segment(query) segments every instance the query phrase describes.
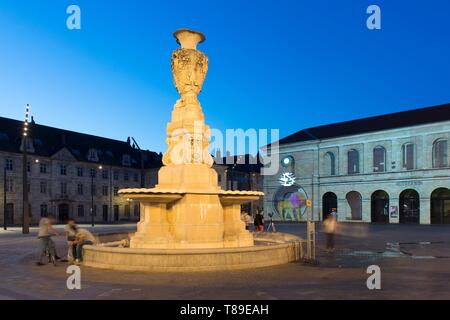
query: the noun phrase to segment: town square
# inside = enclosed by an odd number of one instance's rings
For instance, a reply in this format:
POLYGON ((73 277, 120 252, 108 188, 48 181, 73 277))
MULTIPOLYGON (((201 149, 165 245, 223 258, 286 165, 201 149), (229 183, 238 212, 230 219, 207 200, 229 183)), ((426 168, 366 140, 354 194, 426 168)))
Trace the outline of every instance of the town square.
POLYGON ((450 63, 449 26, 440 17, 450 7, 447 2, 410 7, 409 15, 423 19, 421 26, 409 26, 399 3, 354 3, 338 1, 281 1, 213 3, 199 0, 174 4, 178 11, 165 2, 115 1, 105 7, 99 0, 52 3, 6 1, 0 5, 0 36, 4 41, 1 61, 0 132, 0 225, 0 300, 179 300, 171 315, 192 318, 231 318, 238 315, 275 318, 270 300, 450 300, 450 102, 449 79, 450 63), (202 301, 215 301, 220 304, 201 305, 202 301), (328 12, 318 12, 321 5, 327 6, 328 12))

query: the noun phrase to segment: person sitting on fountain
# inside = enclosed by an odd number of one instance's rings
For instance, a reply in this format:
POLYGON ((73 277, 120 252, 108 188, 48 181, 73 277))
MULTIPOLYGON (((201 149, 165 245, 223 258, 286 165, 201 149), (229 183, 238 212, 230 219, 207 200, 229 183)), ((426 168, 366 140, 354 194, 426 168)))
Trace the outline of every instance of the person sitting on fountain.
POLYGON ((88 231, 87 229, 79 228, 75 227, 76 233, 76 237, 74 243, 75 244, 77 249, 76 252, 76 261, 75 259, 76 264, 80 264, 83 259, 82 254, 83 246, 86 245, 93 245, 96 241, 96 240, 93 234, 88 231))

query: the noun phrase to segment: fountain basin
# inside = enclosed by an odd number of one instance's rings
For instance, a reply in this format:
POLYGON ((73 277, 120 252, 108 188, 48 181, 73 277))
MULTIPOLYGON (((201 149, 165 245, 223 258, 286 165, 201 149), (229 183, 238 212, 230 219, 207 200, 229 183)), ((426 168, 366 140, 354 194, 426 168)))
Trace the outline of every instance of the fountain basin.
POLYGON ((279 265, 302 260, 303 256, 303 239, 292 235, 283 233, 263 233, 261 234, 253 234, 255 246, 251 247, 227 248, 187 249, 159 249, 137 248, 117 247, 111 246, 111 240, 116 244, 122 240, 124 244, 129 238, 130 234, 99 236, 100 245, 84 245, 84 258, 83 265, 91 267, 125 271, 164 272, 184 272, 219 271, 249 269, 279 265))

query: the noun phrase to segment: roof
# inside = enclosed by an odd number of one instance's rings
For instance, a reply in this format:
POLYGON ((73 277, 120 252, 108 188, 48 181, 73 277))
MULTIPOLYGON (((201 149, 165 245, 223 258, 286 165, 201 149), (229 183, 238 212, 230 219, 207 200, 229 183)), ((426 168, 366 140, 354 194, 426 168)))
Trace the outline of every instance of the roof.
POLYGON ((316 140, 320 140, 341 137, 392 129, 428 124, 450 120, 450 103, 441 105, 406 111, 371 117, 354 120, 319 126, 301 130, 297 132, 279 140, 279 145, 307 141, 316 140))
MULTIPOLYGON (((89 149, 96 149, 99 159, 98 163, 106 165, 123 166, 122 161, 122 156, 128 154, 131 159, 131 165, 126 167, 141 168, 140 157, 141 151, 130 144, 130 141, 121 141, 52 127, 42 125, 31 122, 29 126, 29 138, 33 141, 34 155, 46 157, 50 157, 65 147, 79 161, 90 162, 87 157, 89 149)), ((7 118, 0 117, 0 151, 19 153, 21 144, 23 122, 7 118)), ((144 158, 144 168, 156 168, 162 166, 162 158, 161 154, 143 149, 142 153, 144 158)))

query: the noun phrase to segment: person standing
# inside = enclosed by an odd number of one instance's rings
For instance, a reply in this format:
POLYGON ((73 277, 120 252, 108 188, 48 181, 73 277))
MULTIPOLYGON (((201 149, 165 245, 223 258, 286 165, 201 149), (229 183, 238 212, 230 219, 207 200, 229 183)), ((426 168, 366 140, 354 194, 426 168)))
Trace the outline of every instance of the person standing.
POLYGON ((75 221, 73 218, 69 218, 68 221, 67 225, 65 225, 64 230, 65 236, 67 237, 68 249, 67 259, 69 262, 73 262, 73 261, 76 257, 76 246, 74 243, 76 239, 76 232, 77 226, 75 221))
POLYGON ((57 235, 59 234, 56 229, 53 228, 53 217, 50 213, 47 217, 43 217, 40 219, 39 226, 38 237, 39 241, 38 252, 38 261, 35 263, 40 266, 45 265, 42 258, 47 258, 47 254, 48 252, 51 262, 56 265, 57 256, 54 242, 51 238, 52 235, 57 235))
POLYGON ((256 232, 263 232, 264 230, 264 219, 263 210, 259 209, 261 210, 258 210, 257 214, 256 214, 254 223, 256 228, 256 232))
POLYGON ((337 222, 333 215, 329 214, 323 223, 324 229, 324 231, 326 235, 326 251, 329 252, 333 252, 335 244, 334 237, 336 230, 337 226, 337 222))
POLYGON ((90 245, 95 244, 96 240, 92 233, 91 233, 86 229, 81 228, 77 228, 76 231, 76 237, 75 241, 76 245, 76 261, 75 261, 78 265, 83 259, 82 252, 84 244, 85 245, 90 245))

